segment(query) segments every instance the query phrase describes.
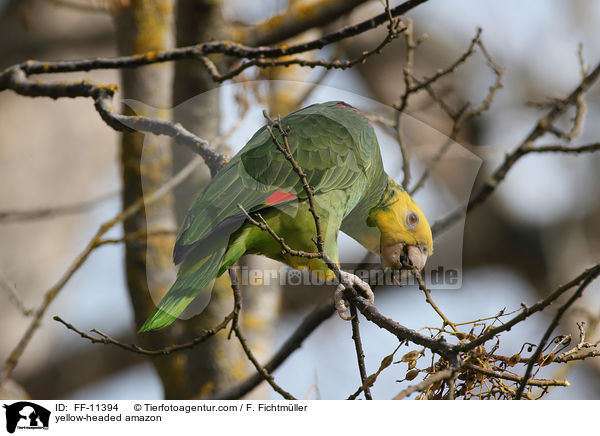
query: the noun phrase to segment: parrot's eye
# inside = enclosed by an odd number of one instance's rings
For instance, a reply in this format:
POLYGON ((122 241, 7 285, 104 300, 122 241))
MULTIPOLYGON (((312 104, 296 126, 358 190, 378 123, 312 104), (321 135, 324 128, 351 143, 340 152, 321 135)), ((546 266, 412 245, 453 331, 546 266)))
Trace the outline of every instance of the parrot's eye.
POLYGON ((413 229, 418 223, 419 220, 417 214, 412 211, 408 211, 407 215, 406 216, 406 223, 409 229, 413 229))

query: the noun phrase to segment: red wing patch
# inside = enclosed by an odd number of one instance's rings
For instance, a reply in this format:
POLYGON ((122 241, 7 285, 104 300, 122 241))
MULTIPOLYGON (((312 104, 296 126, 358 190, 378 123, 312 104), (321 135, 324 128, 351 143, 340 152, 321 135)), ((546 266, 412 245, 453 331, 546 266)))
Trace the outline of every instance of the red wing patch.
POLYGON ((352 110, 357 113, 364 116, 367 119, 370 126, 373 127, 373 125, 371 121, 364 113, 353 107, 348 105, 348 106, 345 105, 341 103, 337 103, 337 106, 342 106, 340 107, 346 108, 352 110))
POLYGON ((277 191, 271 195, 266 199, 265 203, 267 206, 271 206, 285 202, 297 198, 297 195, 295 194, 283 191, 277 191))

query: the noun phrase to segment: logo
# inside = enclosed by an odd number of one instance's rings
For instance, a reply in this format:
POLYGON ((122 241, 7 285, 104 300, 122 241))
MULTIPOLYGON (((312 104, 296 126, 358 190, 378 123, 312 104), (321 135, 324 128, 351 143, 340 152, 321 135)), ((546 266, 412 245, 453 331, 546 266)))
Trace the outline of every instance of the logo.
POLYGON ((8 405, 4 405, 6 417, 6 428, 9 433, 14 433, 16 429, 48 429, 51 412, 43 407, 31 402, 22 401, 8 405))

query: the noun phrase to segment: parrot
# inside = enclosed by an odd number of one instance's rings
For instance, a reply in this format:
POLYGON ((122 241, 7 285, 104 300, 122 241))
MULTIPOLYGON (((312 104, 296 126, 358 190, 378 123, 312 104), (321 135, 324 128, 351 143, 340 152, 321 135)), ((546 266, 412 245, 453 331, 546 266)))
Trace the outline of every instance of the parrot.
MULTIPOLYGON (((292 164, 276 146, 274 138, 283 145, 283 133, 266 125, 256 132, 241 150, 222 167, 189 209, 179 230, 173 252, 173 263, 180 265, 175 282, 139 330, 144 332, 169 326, 212 280, 220 276, 246 253, 263 255, 297 269, 307 268, 317 276, 332 280, 335 276, 323 259, 294 256, 282 249, 280 242, 252 222, 248 217, 260 217, 290 248, 310 253, 318 252, 315 243, 316 230, 306 191, 292 164)), ((422 270, 433 251, 432 232, 424 214, 408 193, 385 172, 374 127, 366 115, 351 105, 342 101, 330 101, 304 107, 280 119, 292 156, 303 172, 312 193, 316 210, 320 218, 324 252, 339 266, 337 235, 341 230, 370 251, 381 256, 386 265, 395 269, 410 266, 422 270)), ((361 290, 372 303, 374 296, 370 286, 352 274, 341 271, 345 281, 361 290)), ((335 305, 341 318, 348 307, 343 297, 344 285, 340 283, 335 293, 335 305)))

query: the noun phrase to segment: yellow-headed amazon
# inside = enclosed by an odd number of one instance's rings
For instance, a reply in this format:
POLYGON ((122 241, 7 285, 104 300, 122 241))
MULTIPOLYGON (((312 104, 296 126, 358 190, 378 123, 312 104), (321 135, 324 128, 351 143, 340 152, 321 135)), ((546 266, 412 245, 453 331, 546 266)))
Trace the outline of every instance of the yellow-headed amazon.
MULTIPOLYGON (((278 241, 251 223, 239 206, 251 215, 260 213, 267 223, 292 249, 316 253, 314 222, 302 184, 290 163, 275 145, 266 125, 256 132, 241 151, 224 166, 190 208, 179 232, 174 250, 174 263, 181 264, 176 281, 140 330, 145 331, 161 328, 171 324, 209 282, 223 273, 245 254, 261 254, 299 269, 307 267, 314 273, 330 278, 333 274, 322 259, 309 259, 284 253, 278 241)), ((354 107, 342 102, 328 102, 309 106, 292 113, 281 120, 283 127, 289 129, 288 142, 293 156, 306 175, 313 192, 317 211, 320 216, 325 252, 338 263, 337 237, 340 230, 352 237, 372 252, 379 254, 390 267, 399 268, 404 264, 411 264, 422 269, 433 248, 431 229, 421 210, 406 192, 385 173, 375 132, 368 118, 354 107)), ((346 308, 339 295, 335 304, 340 313, 346 308)), ((353 275, 344 273, 351 283, 361 285, 361 281, 353 275)), ((281 134, 273 128, 273 133, 281 141, 281 134)), ((371 289, 363 289, 372 301, 371 289)))

